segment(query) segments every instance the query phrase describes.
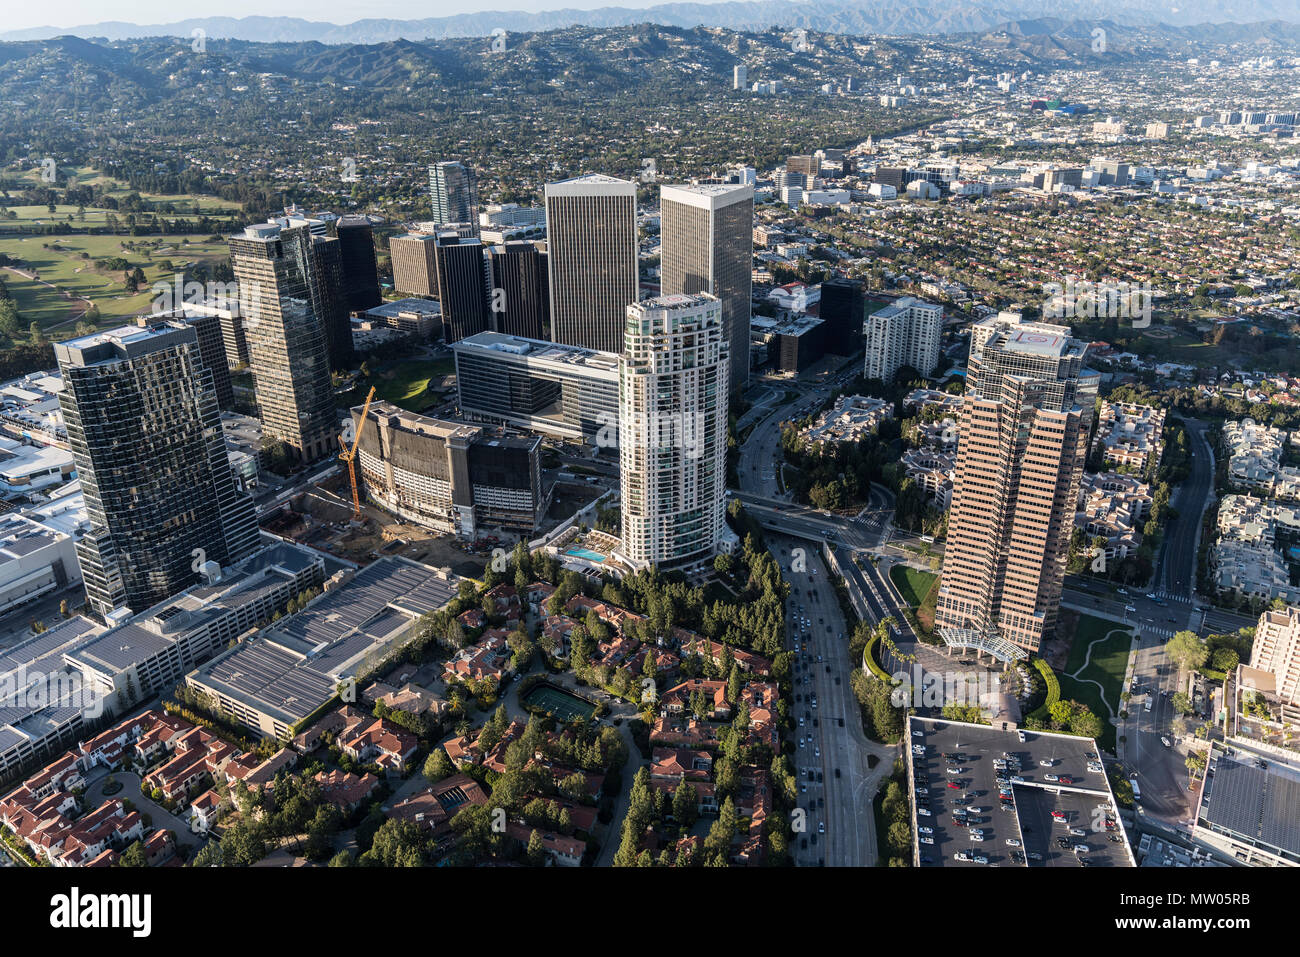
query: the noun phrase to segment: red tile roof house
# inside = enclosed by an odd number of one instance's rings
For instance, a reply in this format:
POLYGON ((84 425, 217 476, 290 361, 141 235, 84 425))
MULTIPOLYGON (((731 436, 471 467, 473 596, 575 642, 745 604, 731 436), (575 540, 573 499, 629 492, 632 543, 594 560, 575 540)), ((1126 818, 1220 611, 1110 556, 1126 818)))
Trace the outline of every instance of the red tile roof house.
POLYGON ((706 751, 682 749, 661 748, 657 747, 652 750, 650 774, 652 779, 670 780, 674 783, 684 779, 695 781, 706 781, 711 778, 713 763, 711 755, 706 751))
POLYGON ((567 658, 569 654, 571 645, 571 632, 580 623, 576 620, 564 615, 548 616, 542 623, 542 633, 555 639, 556 647, 553 656, 557 658, 567 658))
POLYGON ((487 623, 486 615, 479 608, 472 608, 466 610, 457 616, 457 620, 466 628, 471 630, 484 627, 487 623))
POLYGON ((70 791, 84 786, 85 782, 78 768, 78 762, 75 754, 67 753, 26 780, 25 785, 34 794, 43 797, 59 792, 70 791))
POLYGON ((358 775, 336 769, 328 772, 318 772, 313 779, 320 785, 323 799, 338 807, 346 814, 355 810, 375 792, 381 782, 377 777, 369 773, 358 775))
MULTIPOLYGON (((716 794, 716 785, 713 781, 687 780, 687 784, 696 788, 696 809, 698 814, 703 815, 707 814, 716 815, 720 809, 716 794)), ((651 787, 658 791, 663 792, 668 799, 668 809, 671 814, 671 801, 681 781, 661 779, 653 779, 649 782, 651 787)))
MULTIPOLYGON (((725 647, 722 643, 710 640, 679 629, 674 632, 681 641, 681 652, 683 659, 694 654, 710 660, 716 665, 721 665, 725 647)), ((772 664, 770 660, 742 649, 731 647, 732 658, 738 667, 743 671, 762 676, 770 675, 772 664)))
POLYGON ((525 589, 525 596, 531 611, 535 614, 539 614, 548 600, 557 591, 556 587, 544 582, 534 582, 525 589))
POLYGON ((413 822, 440 839, 450 834, 450 821, 461 808, 470 804, 485 806, 489 801, 488 795, 475 780, 464 774, 456 774, 419 791, 389 808, 387 814, 388 818, 413 822))
POLYGON ((541 836, 541 841, 549 861, 556 866, 580 866, 586 849, 586 842, 542 829, 536 829, 524 823, 510 822, 506 828, 506 834, 527 846, 534 830, 538 830, 541 836))
POLYGON ((241 755, 234 758, 227 763, 224 769, 227 782, 232 785, 237 781, 242 781, 247 788, 261 792, 265 790, 273 790, 275 778, 280 772, 296 765, 299 755, 293 750, 285 748, 260 763, 252 755, 241 755))
POLYGON ((568 812, 570 821, 575 831, 591 834, 597 822, 598 808, 574 802, 560 795, 546 796, 535 793, 526 796, 523 800, 524 806, 536 799, 555 806, 568 812))
POLYGON ((369 718, 371 714, 352 705, 345 704, 321 717, 317 722, 294 738, 293 747, 304 755, 319 746, 325 735, 333 735, 335 739, 349 727, 369 718))
POLYGON ((355 761, 365 764, 375 764, 388 773, 400 774, 406 771, 407 764, 417 751, 419 746, 417 737, 399 726, 381 718, 371 717, 350 727, 341 734, 338 740, 339 748, 355 761))
POLYGON ((170 832, 164 829, 155 830, 145 841, 143 845, 146 859, 149 866, 157 866, 173 857, 176 851, 175 842, 170 832))
POLYGON ((170 741, 174 756, 144 778, 144 783, 148 791, 160 790, 166 799, 183 804, 196 787, 222 771, 230 760, 240 753, 236 747, 203 728, 195 727, 170 741))
POLYGON ((644 661, 647 655, 653 655, 656 676, 672 679, 678 676, 680 669, 681 659, 671 651, 660 649, 650 644, 643 644, 627 663, 628 670, 635 676, 640 676, 644 674, 644 661))
POLYGON ((711 717, 715 720, 729 720, 732 713, 731 705, 726 700, 727 681, 693 678, 664 691, 661 697, 661 711, 670 714, 690 713, 692 695, 697 690, 702 691, 707 702, 711 707, 711 717))
POLYGON ((779 690, 776 684, 762 682, 750 682, 743 686, 738 703, 744 702, 748 708, 750 733, 749 741, 766 744, 778 752, 780 734, 778 725, 779 719, 777 709, 779 690))
POLYGON ((502 615, 510 622, 517 622, 522 616, 522 607, 520 598, 517 591, 513 585, 501 583, 486 592, 485 596, 493 599, 498 614, 502 615))
POLYGON ((646 617, 616 606, 581 595, 574 595, 565 606, 565 613, 571 617, 584 621, 588 613, 594 611, 599 619, 621 632, 627 623, 645 621, 646 617))
POLYGON ((718 743, 715 727, 699 721, 692 716, 678 713, 660 715, 655 720, 649 737, 650 743, 655 746, 717 749, 718 743))
POLYGON ((482 641, 459 652, 444 665, 444 676, 448 681, 463 680, 461 681, 491 679, 499 683, 504 678, 510 655, 506 639, 508 633, 500 629, 490 629, 484 633, 482 641))
POLYGON ((500 774, 504 774, 506 770, 505 757, 508 746, 521 736, 525 729, 525 724, 513 719, 495 746, 482 757, 482 767, 500 774))
POLYGON ((459 767, 478 764, 483 757, 475 746, 476 732, 466 735, 453 738, 443 743, 443 748, 454 766, 459 767))
POLYGON ((126 812, 122 800, 107 800, 98 808, 74 821, 66 813, 76 809, 75 798, 70 805, 66 802, 70 796, 52 795, 21 813, 11 816, 12 807, 2 812, 5 823, 25 841, 34 854, 55 866, 82 866, 97 858, 110 846, 121 847, 143 836, 143 821, 137 812, 126 812))
POLYGON ((202 835, 207 834, 216 823, 220 813, 225 803, 215 790, 210 789, 192 800, 188 813, 189 828, 196 834, 202 835))
POLYGON ((575 773, 582 774, 585 784, 585 796, 590 800, 599 801, 603 795, 604 774, 586 771, 570 766, 553 762, 538 753, 529 762, 529 766, 540 766, 550 772, 553 784, 558 788, 561 782, 575 773))
POLYGON ((135 717, 131 717, 87 740, 80 742, 77 747, 78 761, 84 771, 100 765, 116 770, 129 750, 128 745, 134 743, 163 717, 162 712, 151 710, 135 717))

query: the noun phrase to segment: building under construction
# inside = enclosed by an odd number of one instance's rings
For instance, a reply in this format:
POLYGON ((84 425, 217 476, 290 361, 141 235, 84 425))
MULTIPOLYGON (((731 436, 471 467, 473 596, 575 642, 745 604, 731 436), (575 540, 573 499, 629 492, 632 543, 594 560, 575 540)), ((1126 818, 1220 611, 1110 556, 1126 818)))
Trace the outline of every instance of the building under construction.
POLYGON ((549 491, 543 489, 540 459, 541 438, 492 428, 440 420, 408 412, 389 402, 381 401, 351 409, 355 433, 360 436, 356 458, 359 478, 371 502, 417 525, 454 533, 463 538, 477 538, 487 529, 500 528, 531 535, 538 531, 549 504, 549 491))

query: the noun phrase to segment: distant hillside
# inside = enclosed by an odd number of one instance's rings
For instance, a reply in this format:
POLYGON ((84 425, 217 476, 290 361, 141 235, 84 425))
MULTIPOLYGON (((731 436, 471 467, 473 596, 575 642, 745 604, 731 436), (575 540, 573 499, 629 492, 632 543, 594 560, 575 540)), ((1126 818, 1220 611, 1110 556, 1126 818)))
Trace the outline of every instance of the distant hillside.
POLYGON ((591 10, 558 10, 541 12, 489 11, 415 20, 363 19, 344 25, 286 17, 204 17, 144 26, 115 20, 70 28, 46 27, 0 32, 0 40, 48 39, 62 34, 117 40, 151 36, 191 36, 197 28, 209 37, 265 42, 317 42, 329 45, 382 43, 390 41, 489 36, 498 27, 513 32, 548 31, 576 26, 609 27, 645 23, 688 28, 700 26, 753 31, 775 26, 856 35, 899 35, 973 33, 990 30, 1004 23, 1052 18, 1089 21, 1106 20, 1133 26, 1219 24, 1256 24, 1269 21, 1300 22, 1300 9, 1295 0, 1105 0, 820 0, 816 3, 797 3, 786 0, 732 0, 716 3, 670 3, 643 9, 608 7, 591 10))

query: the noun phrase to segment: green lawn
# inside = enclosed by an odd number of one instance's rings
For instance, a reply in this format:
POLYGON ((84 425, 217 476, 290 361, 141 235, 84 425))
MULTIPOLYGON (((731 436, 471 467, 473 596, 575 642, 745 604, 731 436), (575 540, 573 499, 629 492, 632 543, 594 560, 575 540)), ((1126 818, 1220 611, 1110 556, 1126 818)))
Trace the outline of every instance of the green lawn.
POLYGON ((890 568, 890 578, 906 603, 913 608, 920 607, 938 579, 939 575, 900 565, 895 565, 890 568))
POLYGON ((1098 745, 1113 752, 1115 744, 1115 728, 1108 720, 1112 709, 1117 715, 1123 706, 1120 697, 1123 690, 1123 681, 1131 646, 1131 632, 1115 623, 1085 615, 1080 617, 1065 670, 1059 676, 1062 698, 1077 700, 1086 705, 1103 720, 1105 731, 1098 745), (1088 656, 1089 644, 1103 639, 1093 647, 1088 666, 1074 678, 1069 674, 1078 670, 1088 656), (1102 690, 1087 680, 1100 683, 1102 690))
POLYGON ((377 397, 412 411, 418 411, 432 400, 427 389, 431 381, 455 370, 447 367, 451 360, 440 360, 436 362, 425 360, 413 360, 378 369, 372 378, 377 397))
POLYGON ((40 279, 59 288, 54 289, 6 270, 3 277, 18 304, 23 325, 36 321, 45 329, 66 322, 84 310, 77 297, 86 297, 97 305, 101 314, 99 325, 149 312, 154 295, 149 288, 155 281, 173 282, 176 271, 198 262, 218 263, 229 256, 225 243, 206 243, 207 236, 132 237, 75 235, 0 238, 0 252, 28 263, 36 269, 40 279), (99 270, 93 262, 111 257, 121 257, 143 270, 147 281, 136 295, 127 293, 121 272, 99 270), (171 270, 159 264, 169 259, 171 270), (136 247, 129 250, 122 247, 124 242, 136 247))

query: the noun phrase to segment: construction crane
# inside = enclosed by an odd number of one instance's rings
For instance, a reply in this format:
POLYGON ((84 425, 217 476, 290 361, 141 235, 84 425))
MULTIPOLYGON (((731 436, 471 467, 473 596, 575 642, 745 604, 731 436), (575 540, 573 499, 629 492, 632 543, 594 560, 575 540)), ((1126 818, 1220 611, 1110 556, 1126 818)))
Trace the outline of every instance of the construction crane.
POLYGON ((346 435, 340 434, 339 440, 343 450, 338 457, 347 464, 351 485, 352 500, 354 505, 353 521, 360 521, 362 517, 359 499, 358 485, 355 467, 355 459, 361 436, 367 417, 368 410, 376 390, 372 385, 364 402, 359 422, 355 434, 351 448, 347 444, 346 435))

